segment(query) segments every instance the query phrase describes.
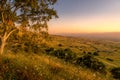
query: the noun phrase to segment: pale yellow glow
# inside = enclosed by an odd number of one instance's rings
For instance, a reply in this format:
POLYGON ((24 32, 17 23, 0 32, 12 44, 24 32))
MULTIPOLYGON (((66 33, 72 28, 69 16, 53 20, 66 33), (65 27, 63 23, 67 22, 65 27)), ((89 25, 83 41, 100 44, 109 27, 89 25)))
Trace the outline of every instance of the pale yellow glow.
POLYGON ((119 14, 117 15, 104 15, 98 16, 86 17, 88 16, 84 17, 73 17, 71 20, 70 18, 64 19, 57 19, 53 21, 52 20, 49 24, 49 32, 52 33, 87 33, 102 32, 120 32, 120 16, 119 14))

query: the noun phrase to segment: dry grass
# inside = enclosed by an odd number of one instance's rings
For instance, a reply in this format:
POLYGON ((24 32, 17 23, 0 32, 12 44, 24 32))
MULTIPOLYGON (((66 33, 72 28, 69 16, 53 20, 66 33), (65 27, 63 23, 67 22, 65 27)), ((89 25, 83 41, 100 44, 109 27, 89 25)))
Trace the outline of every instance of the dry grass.
POLYGON ((1 68, 3 68, 5 66, 9 68, 0 71, 0 79, 7 80, 7 78, 5 79, 3 78, 7 77, 11 80, 14 78, 16 78, 16 80, 20 77, 22 78, 20 79, 26 80, 24 79, 29 80, 105 80, 105 76, 104 78, 102 78, 103 76, 97 73, 91 72, 90 70, 84 69, 80 67, 67 63, 66 63, 63 61, 51 56, 43 55, 45 54, 40 55, 32 54, 27 55, 21 54, 6 54, 2 56, 1 57, 0 63, 1 65, 0 69, 1 68), (19 70, 18 71, 22 72, 22 76, 19 74, 17 75, 15 70, 19 70), (4 74, 6 71, 10 73, 9 74, 9 76, 7 76, 8 74, 4 74), (10 69, 12 70, 9 70, 10 69), (2 71, 4 72, 1 72, 2 71))
POLYGON ((97 72, 90 71, 89 69, 83 68, 77 65, 72 64, 64 61, 53 56, 48 55, 44 54, 37 54, 21 53, 12 54, 14 53, 7 53, 1 56, 0 57, 0 80, 39 80, 113 80, 113 78, 111 78, 109 71, 112 67, 119 67, 120 57, 119 55, 120 51, 120 43, 113 42, 107 41, 98 41, 86 39, 75 38, 58 36, 52 36, 51 39, 51 41, 47 42, 47 45, 56 49, 61 48, 69 48, 79 56, 84 55, 83 51, 89 52, 93 52, 97 50, 100 51, 99 54, 99 56, 96 56, 96 58, 103 62, 106 65, 107 69, 107 75, 104 75, 97 72), (113 60, 113 62, 107 61, 106 58, 114 59, 113 60), (62 46, 57 45, 59 44, 62 44, 62 46))

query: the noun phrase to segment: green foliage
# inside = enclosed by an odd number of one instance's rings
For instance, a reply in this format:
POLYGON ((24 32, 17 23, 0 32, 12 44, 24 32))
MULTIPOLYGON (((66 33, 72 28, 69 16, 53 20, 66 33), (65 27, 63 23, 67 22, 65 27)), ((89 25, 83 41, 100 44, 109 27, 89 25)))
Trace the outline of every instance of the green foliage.
POLYGON ((52 47, 45 49, 45 52, 48 54, 52 54, 54 52, 54 48, 52 47))
MULTIPOLYGON (((39 33, 37 34, 42 35, 48 31, 48 27, 47 22, 53 18, 53 17, 57 18, 58 17, 56 11, 55 11, 53 6, 56 2, 58 0, 23 0, 25 1, 21 0, 0 0, 0 37, 1 41, 0 39, 1 44, 0 49, 1 47, 0 53, 2 54, 7 41, 11 34, 15 31, 19 29, 20 30, 23 32, 27 32, 30 31, 28 32, 39 33)), ((31 49, 35 48, 34 49, 35 54, 36 53, 36 49, 38 49, 36 45, 31 49)), ((24 36, 23 40, 27 39, 24 36)), ((27 51, 27 49, 24 50, 27 51)), ((33 35, 32 36, 33 38, 33 35)))
POLYGON ((76 59, 76 55, 70 48, 66 48, 65 50, 64 48, 65 56, 66 61, 74 61, 72 60, 76 59))
POLYGON ((112 75, 114 78, 119 80, 120 78, 120 67, 116 68, 111 69, 111 71, 110 71, 112 75))
POLYGON ((60 48, 60 49, 55 50, 53 53, 53 55, 59 58, 64 59, 65 58, 65 54, 64 50, 60 48))
POLYGON ((21 31, 22 35, 19 34, 19 32, 17 32, 10 37, 9 40, 8 45, 8 49, 14 52, 15 53, 21 52, 34 53, 39 53, 44 50, 41 49, 44 48, 45 44, 46 45, 45 43, 44 46, 43 47, 42 43, 43 45, 43 41, 46 41, 46 38, 43 37, 47 35, 43 35, 41 36, 37 34, 39 33, 28 32, 30 31, 27 32, 22 32, 21 31))
POLYGON ((82 57, 77 58, 76 63, 81 66, 89 68, 92 70, 97 71, 104 73, 107 72, 105 70, 106 68, 104 64, 97 59, 92 56, 93 55, 88 54, 86 55, 85 55, 82 57))
POLYGON ((93 57, 92 53, 90 52, 82 57, 77 58, 74 52, 69 48, 64 49, 60 48, 56 50, 53 50, 55 49, 51 47, 51 48, 46 49, 46 53, 57 57, 64 60, 68 62, 74 63, 74 62, 76 59, 76 63, 81 66, 89 68, 92 70, 97 71, 104 73, 106 73, 105 69, 106 69, 105 65, 97 59, 93 57))
POLYGON ((63 50, 63 49, 60 48, 60 49, 54 51, 53 54, 53 55, 57 57, 65 60, 66 61, 72 62, 76 57, 75 53, 71 51, 72 50, 68 48, 63 50))
POLYGON ((23 25, 21 26, 25 25, 24 26, 28 24, 31 25, 28 20, 32 20, 30 21, 35 22, 37 21, 38 23, 36 24, 40 24, 42 27, 46 27, 41 25, 43 24, 41 23, 42 21, 45 26, 47 20, 48 22, 53 16, 57 17, 56 11, 54 9, 52 5, 54 5, 55 4, 57 0, 23 0, 25 1, 17 0, 1 0, 0 3, 0 15, 1 13, 0 18, 0 22, 4 22, 5 24, 9 24, 6 22, 9 22, 9 20, 13 22, 13 23, 15 22, 19 22, 19 24, 23 25), (17 11, 19 11, 19 14, 17 14, 17 11), (2 15, 3 13, 3 17, 2 15))
POLYGON ((56 50, 53 49, 55 48, 48 48, 47 50, 46 48, 46 53, 57 57, 61 59, 64 59, 66 61, 72 62, 76 57, 75 53, 70 49, 68 48, 64 49, 60 48, 56 50))

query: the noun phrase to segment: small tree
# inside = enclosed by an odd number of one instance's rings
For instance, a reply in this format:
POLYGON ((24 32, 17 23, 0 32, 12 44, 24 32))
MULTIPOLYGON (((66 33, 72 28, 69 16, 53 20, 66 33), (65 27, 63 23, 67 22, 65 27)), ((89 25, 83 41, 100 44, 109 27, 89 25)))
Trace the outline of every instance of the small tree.
POLYGON ((43 31, 47 32, 47 22, 51 19, 53 18, 51 17, 58 17, 55 10, 54 10, 53 6, 56 2, 58 0, 0 0, 0 43, 1 41, 0 48, 0 53, 3 54, 3 51, 6 44, 7 40, 14 31, 20 27, 22 27, 22 31, 23 30, 25 31, 27 29, 28 29, 32 31, 38 32, 43 31), (15 26, 19 26, 17 27, 15 26))

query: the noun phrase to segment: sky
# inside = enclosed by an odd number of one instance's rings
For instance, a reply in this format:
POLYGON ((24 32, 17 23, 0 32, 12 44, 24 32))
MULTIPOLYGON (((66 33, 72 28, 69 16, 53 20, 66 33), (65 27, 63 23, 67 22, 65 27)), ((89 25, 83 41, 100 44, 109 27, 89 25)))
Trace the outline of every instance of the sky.
POLYGON ((58 14, 59 18, 55 19, 53 19, 48 23, 49 29, 49 33, 53 34, 60 33, 93 33, 110 32, 120 32, 120 0, 58 0, 54 7, 56 10, 58 14))

